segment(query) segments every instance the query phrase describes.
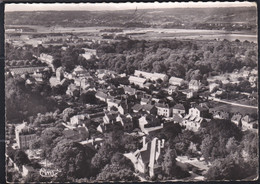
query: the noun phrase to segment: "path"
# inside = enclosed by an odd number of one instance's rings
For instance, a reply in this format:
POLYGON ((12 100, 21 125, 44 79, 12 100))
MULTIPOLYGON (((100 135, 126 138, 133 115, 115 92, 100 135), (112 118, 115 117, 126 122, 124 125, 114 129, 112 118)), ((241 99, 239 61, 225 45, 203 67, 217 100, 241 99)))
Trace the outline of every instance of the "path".
POLYGON ((209 99, 211 100, 223 103, 230 104, 231 105, 243 107, 250 108, 258 109, 258 107, 254 106, 247 105, 235 103, 234 102, 230 102, 216 98, 213 97, 209 99))

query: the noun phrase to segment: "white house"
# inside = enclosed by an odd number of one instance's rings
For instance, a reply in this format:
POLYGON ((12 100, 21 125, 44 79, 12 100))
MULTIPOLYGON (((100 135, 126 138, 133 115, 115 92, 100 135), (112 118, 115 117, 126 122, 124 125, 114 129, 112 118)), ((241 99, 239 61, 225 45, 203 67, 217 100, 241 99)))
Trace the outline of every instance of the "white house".
POLYGON ((204 121, 208 121, 209 120, 207 116, 208 116, 208 109, 204 107, 200 106, 202 105, 198 105, 195 107, 193 107, 189 109, 189 114, 185 116, 183 121, 182 124, 182 125, 186 126, 186 129, 194 131, 198 131, 202 122, 204 121))
POLYGON ((142 88, 144 87, 144 83, 146 82, 146 79, 138 77, 132 76, 130 76, 129 79, 130 84, 134 84, 137 85, 142 88))
POLYGON ((252 129, 251 130, 255 128, 256 130, 258 121, 253 119, 253 118, 248 115, 245 115, 241 120, 242 125, 242 129, 244 130, 248 130, 252 129))
POLYGON ((157 113, 159 116, 170 117, 172 114, 172 108, 168 106, 170 105, 163 103, 156 103, 155 106, 157 109, 157 113))
POLYGON ((182 86, 184 84, 184 80, 180 78, 175 77, 171 77, 169 80, 169 84, 171 85, 178 86, 182 86))
POLYGON ((166 74, 156 73, 151 73, 138 70, 135 70, 135 71, 134 75, 138 77, 143 77, 147 79, 149 79, 153 81, 155 81, 159 79, 163 80, 161 81, 166 81, 168 80, 168 76, 166 74))
POLYGON ((74 116, 70 118, 70 125, 75 126, 79 125, 80 124, 86 119, 86 115, 82 114, 78 115, 74 115, 74 116))
POLYGON ((119 106, 121 102, 121 100, 113 99, 108 99, 107 101, 107 105, 108 105, 107 109, 110 111, 112 107, 116 107, 118 109, 119 106))

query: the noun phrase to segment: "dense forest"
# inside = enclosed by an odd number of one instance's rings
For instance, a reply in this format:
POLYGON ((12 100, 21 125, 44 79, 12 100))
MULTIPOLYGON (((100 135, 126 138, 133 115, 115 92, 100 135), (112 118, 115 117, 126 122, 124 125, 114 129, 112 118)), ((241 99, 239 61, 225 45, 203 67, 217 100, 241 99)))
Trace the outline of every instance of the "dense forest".
POLYGON ((125 41, 117 42, 113 44, 102 44, 97 47, 97 51, 99 58, 99 68, 106 68, 114 70, 120 73, 124 72, 131 75, 135 69, 151 72, 165 73, 170 76, 175 76, 189 80, 193 78, 200 80, 204 79, 211 75, 215 75, 221 73, 230 72, 241 69, 243 67, 249 67, 253 68, 257 66, 257 57, 256 44, 245 41, 245 42, 236 41, 232 42, 226 40, 222 41, 183 41, 177 40, 165 41, 167 40, 159 41, 148 41, 126 40, 125 41))

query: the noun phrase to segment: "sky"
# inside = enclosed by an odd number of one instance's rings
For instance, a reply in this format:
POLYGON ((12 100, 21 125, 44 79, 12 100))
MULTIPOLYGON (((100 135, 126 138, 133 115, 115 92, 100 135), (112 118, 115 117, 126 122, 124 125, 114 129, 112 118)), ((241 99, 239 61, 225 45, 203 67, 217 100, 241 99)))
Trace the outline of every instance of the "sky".
POLYGON ((49 4, 44 3, 40 3, 28 4, 24 3, 14 4, 9 3, 11 4, 6 3, 5 6, 5 11, 51 11, 49 10, 56 11, 82 10, 89 11, 94 11, 111 10, 111 11, 115 10, 140 9, 145 9, 168 8, 195 8, 202 7, 200 8, 219 7, 243 7, 256 6, 256 4, 251 2, 197 2, 199 3, 191 2, 177 2, 163 3, 155 2, 153 3, 80 3, 76 4, 70 3, 47 3, 49 4))

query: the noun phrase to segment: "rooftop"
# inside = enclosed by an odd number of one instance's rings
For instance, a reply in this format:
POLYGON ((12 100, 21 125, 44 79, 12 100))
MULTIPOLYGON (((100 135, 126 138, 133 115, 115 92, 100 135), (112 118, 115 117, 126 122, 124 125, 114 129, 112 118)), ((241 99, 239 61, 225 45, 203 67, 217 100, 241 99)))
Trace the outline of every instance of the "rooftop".
POLYGON ((173 107, 174 109, 185 110, 185 107, 181 104, 177 104, 173 107))

